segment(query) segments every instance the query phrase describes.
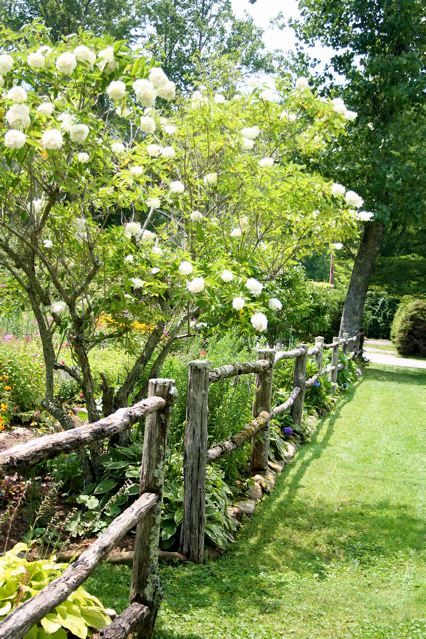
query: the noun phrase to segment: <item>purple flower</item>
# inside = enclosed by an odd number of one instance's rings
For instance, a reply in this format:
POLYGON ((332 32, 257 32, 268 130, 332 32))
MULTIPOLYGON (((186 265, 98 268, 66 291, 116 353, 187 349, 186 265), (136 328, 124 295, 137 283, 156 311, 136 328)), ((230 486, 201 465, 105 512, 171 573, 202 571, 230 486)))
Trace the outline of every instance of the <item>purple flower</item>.
POLYGON ((313 386, 318 387, 322 386, 321 385, 321 384, 320 380, 316 380, 313 384, 313 386))
POLYGON ((14 335, 10 334, 5 334, 3 337, 3 341, 5 342, 9 342, 13 340, 14 339, 14 335))
POLYGON ((289 437, 290 436, 293 434, 293 430, 292 428, 287 426, 282 429, 283 434, 289 437))

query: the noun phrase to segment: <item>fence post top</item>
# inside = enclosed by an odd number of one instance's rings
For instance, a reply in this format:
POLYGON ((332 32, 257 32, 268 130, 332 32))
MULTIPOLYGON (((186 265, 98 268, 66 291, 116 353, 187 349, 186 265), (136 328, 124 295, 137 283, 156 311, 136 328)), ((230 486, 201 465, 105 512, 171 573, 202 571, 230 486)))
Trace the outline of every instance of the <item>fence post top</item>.
POLYGON ((319 343, 324 344, 325 338, 322 336, 317 336, 315 339, 315 343, 319 343))
POLYGON ((334 337, 333 338, 333 343, 338 343, 340 340, 341 339, 337 336, 336 336, 334 337))
POLYGON ((193 360, 189 362, 189 366, 191 367, 198 368, 210 368, 211 364, 212 363, 208 360, 193 360))
POLYGON ((164 398, 167 402, 172 403, 176 398, 178 393, 176 385, 174 379, 168 378, 153 378, 149 380, 148 392, 148 396, 157 395, 164 398))
POLYGON ((258 356, 266 356, 263 358, 267 359, 272 356, 275 355, 276 351, 274 348, 258 348, 257 347, 256 352, 258 356))

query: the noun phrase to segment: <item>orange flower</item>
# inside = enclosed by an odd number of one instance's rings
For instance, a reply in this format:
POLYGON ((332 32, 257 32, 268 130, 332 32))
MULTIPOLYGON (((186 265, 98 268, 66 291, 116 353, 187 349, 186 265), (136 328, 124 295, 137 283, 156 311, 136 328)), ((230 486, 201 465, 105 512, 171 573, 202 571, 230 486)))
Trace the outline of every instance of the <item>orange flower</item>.
POLYGON ((2 402, 0 405, 0 410, 4 412, 6 412, 8 408, 8 405, 6 403, 2 402))
POLYGON ((4 386, 4 390, 7 391, 11 391, 12 389, 12 387, 10 386, 4 386))

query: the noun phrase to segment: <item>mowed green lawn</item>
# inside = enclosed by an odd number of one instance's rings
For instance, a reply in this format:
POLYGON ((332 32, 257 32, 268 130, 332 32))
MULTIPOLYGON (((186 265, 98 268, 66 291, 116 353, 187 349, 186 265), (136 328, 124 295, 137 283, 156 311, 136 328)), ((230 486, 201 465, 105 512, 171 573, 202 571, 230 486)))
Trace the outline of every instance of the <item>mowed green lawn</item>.
MULTIPOLYGON (((426 639, 426 572, 423 551, 425 539, 425 480, 426 370, 372 367, 366 371, 364 379, 341 401, 336 412, 322 421, 312 442, 299 451, 295 461, 281 476, 271 497, 266 499, 251 521, 239 535, 238 541, 222 559, 205 565, 162 569, 165 596, 157 625, 156 639, 426 639)), ((121 609, 126 603, 129 580, 129 569, 104 565, 90 581, 91 591, 100 596, 106 605, 121 609)))

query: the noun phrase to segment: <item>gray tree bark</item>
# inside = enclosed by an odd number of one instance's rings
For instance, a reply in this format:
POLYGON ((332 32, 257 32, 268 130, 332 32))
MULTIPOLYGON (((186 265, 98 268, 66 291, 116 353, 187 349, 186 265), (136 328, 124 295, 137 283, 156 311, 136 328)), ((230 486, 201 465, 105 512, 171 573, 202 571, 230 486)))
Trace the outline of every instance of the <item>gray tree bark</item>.
POLYGON ((380 248, 383 236, 384 226, 380 223, 368 223, 365 227, 358 253, 355 260, 345 301, 340 326, 339 335, 342 336, 346 331, 351 337, 361 330, 365 301, 371 276, 373 272, 380 248))

